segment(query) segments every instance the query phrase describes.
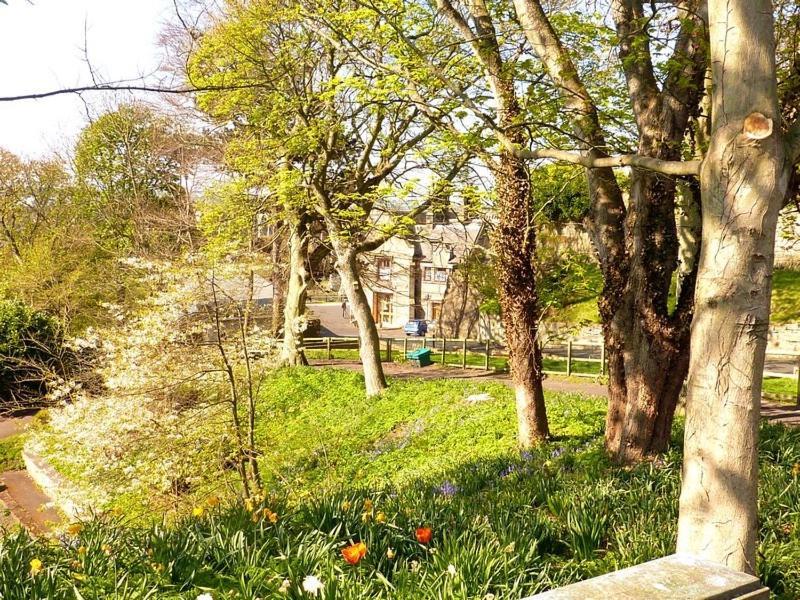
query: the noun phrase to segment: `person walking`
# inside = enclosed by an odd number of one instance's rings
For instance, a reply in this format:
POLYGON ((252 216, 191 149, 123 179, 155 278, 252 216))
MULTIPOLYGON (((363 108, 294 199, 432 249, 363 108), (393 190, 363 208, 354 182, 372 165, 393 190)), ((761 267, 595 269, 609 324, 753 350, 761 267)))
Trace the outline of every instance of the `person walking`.
POLYGON ((342 302, 341 306, 342 310, 342 318, 346 318, 347 316, 347 312, 348 304, 346 299, 345 298, 342 302))

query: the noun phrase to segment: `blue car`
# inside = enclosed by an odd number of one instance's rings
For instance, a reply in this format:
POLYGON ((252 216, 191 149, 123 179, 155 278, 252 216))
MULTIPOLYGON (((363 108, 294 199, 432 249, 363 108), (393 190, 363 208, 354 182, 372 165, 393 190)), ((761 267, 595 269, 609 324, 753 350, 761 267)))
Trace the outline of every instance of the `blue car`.
POLYGON ((414 319, 416 320, 411 320, 406 323, 403 329, 405 334, 408 336, 413 335, 418 336, 422 336, 426 335, 428 329, 426 321, 419 319, 414 319))

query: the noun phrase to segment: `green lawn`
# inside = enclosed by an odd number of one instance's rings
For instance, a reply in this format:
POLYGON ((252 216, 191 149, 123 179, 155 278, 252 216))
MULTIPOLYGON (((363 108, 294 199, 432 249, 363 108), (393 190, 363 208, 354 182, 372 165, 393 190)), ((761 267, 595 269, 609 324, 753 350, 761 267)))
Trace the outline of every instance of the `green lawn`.
MULTIPOLYGON (((20 534, 0 540, 0 598, 196 598, 203 592, 218 598, 309 598, 300 589, 309 574, 321 580, 321 598, 514 599, 673 552, 680 471, 680 422, 676 428, 672 450, 660 460, 625 469, 610 465, 603 452, 604 400, 571 394, 546 394, 553 440, 527 453, 516 449, 513 393, 503 385, 468 381, 395 381, 382 397, 366 400, 358 373, 328 369, 299 368, 276 370, 262 383, 257 434, 261 464, 268 477, 270 494, 248 506, 224 494, 221 506, 198 492, 169 525, 129 525, 130 515, 87 523, 58 543, 36 542, 20 534), (345 563, 340 550, 355 542, 365 543, 366 554, 358 566, 345 563), (431 542, 417 542, 415 529, 431 528, 431 542), (35 577, 29 574, 32 559, 43 563, 35 577)), ((800 462, 800 431, 763 425, 760 448, 760 525, 759 574, 779 600, 800 598, 800 485, 795 464, 800 462)), ((211 428, 187 414, 182 430, 203 442, 192 447, 204 469, 195 475, 207 481, 218 476, 211 428)), ((134 437, 151 445, 170 444, 153 428, 134 437)), ((96 477, 83 485, 103 485, 96 477)))
POLYGON ((763 379, 762 392, 768 397, 772 395, 776 395, 781 399, 792 403, 796 401, 798 384, 796 378, 785 378, 767 377, 763 379))
MULTIPOLYGON (((572 359, 572 373, 600 375, 600 363, 577 359, 572 359)), ((567 370, 567 360, 558 358, 543 358, 543 370, 566 374, 567 370)), ((330 358, 337 360, 358 361, 359 357, 357 349, 332 349, 330 358)), ((489 369, 497 371, 508 371, 508 357, 490 354, 489 361, 489 369)), ((448 349, 445 358, 445 364, 454 367, 461 367, 463 363, 463 350, 452 350, 448 349)), ((466 357, 466 364, 470 367, 484 367, 486 363, 485 354, 481 353, 468 351, 466 357)), ((322 360, 327 359, 328 355, 326 350, 313 349, 306 351, 307 358, 311 360, 322 360)), ((434 364, 441 364, 442 358, 441 348, 432 348, 431 359, 434 364)), ((405 362, 403 351, 393 350, 392 354, 394 362, 405 362)), ((416 348, 421 345, 421 341, 412 347, 416 348)), ((386 351, 381 354, 385 360, 386 351)), ((458 347, 457 342, 452 345, 458 347)))
POLYGON ((795 323, 800 322, 800 271, 794 270, 776 269, 773 275, 772 308, 771 321, 774 323, 795 323))
MULTIPOLYGON (((778 324, 800 322, 800 270, 775 269, 773 276, 772 305, 771 322, 778 324)), ((600 322, 597 306, 597 296, 591 297, 582 296, 573 303, 554 312, 552 320, 576 324, 600 322)))

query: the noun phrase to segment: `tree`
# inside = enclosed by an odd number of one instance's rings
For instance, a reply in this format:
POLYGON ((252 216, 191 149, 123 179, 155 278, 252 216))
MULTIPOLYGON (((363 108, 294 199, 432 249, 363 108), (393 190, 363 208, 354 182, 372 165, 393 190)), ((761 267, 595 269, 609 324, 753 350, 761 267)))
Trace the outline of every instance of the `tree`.
POLYGON ((800 158, 800 121, 782 128, 776 74, 773 5, 767 0, 732 2, 709 0, 712 81, 711 136, 709 148, 701 168, 703 239, 699 264, 695 320, 692 330, 692 357, 689 371, 683 475, 678 536, 678 550, 720 562, 738 570, 754 573, 757 535, 757 450, 762 376, 769 316, 775 233, 778 215, 787 192, 789 178, 800 158))
MULTIPOLYGON (((421 149, 435 129, 414 104, 399 93, 398 84, 378 69, 369 68, 317 35, 298 11, 298 6, 275 1, 262 1, 239 5, 232 3, 207 34, 190 62, 190 79, 230 90, 201 96, 201 106, 216 118, 233 123, 241 172, 258 174, 267 166, 276 174, 264 184, 282 209, 281 220, 290 225, 290 272, 286 303, 285 336, 292 336, 305 288, 305 259, 309 224, 323 223, 343 288, 360 331, 360 352, 368 395, 378 394, 386 385, 380 361, 379 336, 360 277, 358 256, 377 248, 411 221, 407 211, 421 212, 426 202, 405 202, 419 192, 410 173, 427 170, 431 190, 444 190, 434 185, 439 178, 453 180, 464 161, 438 175, 435 167, 443 151, 421 149)), ((284 338, 287 355, 292 355, 298 338, 284 338)), ((380 56, 380 48, 363 48, 373 58, 380 56)))
MULTIPOLYGON (((523 112, 515 87, 516 58, 497 31, 488 6, 481 0, 471 2, 461 8, 447 0, 442 0, 429 13, 423 4, 400 8, 392 5, 369 5, 382 23, 371 39, 388 38, 385 51, 396 53, 397 60, 379 62, 369 60, 355 41, 350 21, 364 18, 357 13, 332 15, 316 6, 314 19, 324 25, 336 44, 341 44, 360 62, 406 82, 405 94, 419 112, 469 151, 477 153, 494 175, 497 217, 492 237, 502 315, 509 351, 512 377, 514 381, 520 444, 529 446, 549 436, 542 386, 541 354, 537 339, 537 327, 540 316, 536 286, 536 240, 530 196, 530 181, 527 165, 510 147, 526 143, 523 112), (468 94, 470 89, 478 96, 485 90, 475 91, 483 81, 496 106, 493 117, 480 113, 478 126, 469 131, 455 125, 446 107, 464 103, 472 109, 478 101, 468 94), (492 144, 481 140, 481 129, 487 122, 493 130, 503 131, 508 145, 501 145, 496 159, 485 149, 492 144), (437 9, 444 16, 450 30, 441 30, 433 13, 437 9), (426 57, 442 55, 443 59, 432 66, 426 57), (465 48, 474 57, 475 61, 464 61, 465 48), (453 49, 441 53, 438 48, 453 49)), ((368 23, 363 22, 359 31, 369 41, 368 23)), ((454 119, 462 117, 460 109, 454 119)))
POLYGON ((190 136, 185 135, 178 124, 142 105, 133 104, 123 106, 100 117, 82 131, 75 149, 75 169, 85 215, 94 222, 101 242, 112 252, 172 253, 191 242, 195 216, 187 191, 182 185, 181 177, 193 159, 190 136))
MULTIPOLYGON (((609 365, 609 406, 606 429, 606 447, 620 462, 630 462, 663 450, 669 441, 673 415, 688 364, 689 325, 692 313, 692 276, 683 286, 674 311, 670 311, 668 302, 672 275, 677 265, 678 244, 675 223, 675 178, 635 164, 631 174, 628 205, 623 200, 623 189, 610 167, 586 169, 593 203, 587 225, 605 279, 599 305, 609 365)), ((619 55, 638 131, 637 156, 666 161, 679 160, 689 121, 702 95, 702 79, 705 67, 704 22, 702 2, 679 2, 673 15, 666 20, 676 22, 678 33, 672 42, 673 51, 664 64, 661 83, 651 53, 651 29, 662 18, 655 8, 649 15, 642 2, 613 0, 611 6, 619 40, 619 55)), ((608 146, 595 101, 584 83, 573 59, 538 0, 515 0, 516 14, 531 45, 560 94, 579 148, 594 164, 608 156, 608 146)))
POLYGON ((0 297, 19 299, 36 309, 57 315, 68 330, 73 331, 104 321, 108 316, 102 306, 103 302, 124 297, 120 292, 126 281, 121 266, 114 263, 95 243, 93 223, 85 219, 75 200, 74 183, 62 161, 55 158, 26 161, 0 149, 0 259, 5 267, 0 272, 0 297))
MULTIPOLYGON (((509 363, 515 389, 519 441, 525 447, 550 436, 542 386, 542 359, 537 333, 540 310, 536 284, 536 240, 531 198, 530 178, 525 161, 508 148, 501 147, 497 162, 491 165, 495 180, 497 199, 497 223, 493 231, 492 246, 495 253, 500 305, 509 353, 509 363)), ((520 126, 523 116, 515 89, 513 65, 506 65, 491 13, 483 0, 470 0, 467 9, 472 26, 449 0, 438 0, 438 6, 452 24, 470 44, 483 69, 496 103, 497 124, 512 144, 521 145, 527 140, 520 126)))

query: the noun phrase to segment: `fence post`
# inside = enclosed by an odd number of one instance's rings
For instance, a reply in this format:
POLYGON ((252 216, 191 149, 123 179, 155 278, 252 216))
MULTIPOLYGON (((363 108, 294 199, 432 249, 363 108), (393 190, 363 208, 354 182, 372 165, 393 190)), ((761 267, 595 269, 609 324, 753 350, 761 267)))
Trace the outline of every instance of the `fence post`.
POLYGON ((571 376, 572 370, 572 341, 570 338, 567 343, 567 370, 566 374, 568 377, 571 376))
POLYGON ((798 363, 795 368, 795 372, 797 380, 796 399, 796 405, 800 407, 800 359, 798 359, 798 363))
POLYGON ((605 375, 606 364, 605 347, 605 340, 601 341, 601 357, 600 355, 601 361, 600 365, 601 369, 600 371, 601 377, 605 375))
POLYGON ((427 341, 426 336, 423 336, 422 341, 422 348, 426 348, 427 346, 427 341))
POLYGON ((390 338, 387 338, 387 352, 386 361, 389 362, 393 362, 392 340, 391 336, 390 338))
POLYGON ((330 337, 326 337, 326 343, 327 359, 330 360, 332 359, 331 346, 331 339, 330 337))
POLYGON ((403 337, 403 355, 402 359, 405 360, 407 359, 408 349, 408 336, 403 337))
POLYGON ((467 364, 467 340, 468 339, 464 338, 462 348, 462 369, 466 370, 467 364))
POLYGON ((490 342, 487 338, 485 348, 485 362, 484 366, 487 371, 489 370, 490 358, 490 342))
POLYGON ((442 339, 442 354, 441 363, 443 367, 446 363, 446 339, 444 336, 442 339))

